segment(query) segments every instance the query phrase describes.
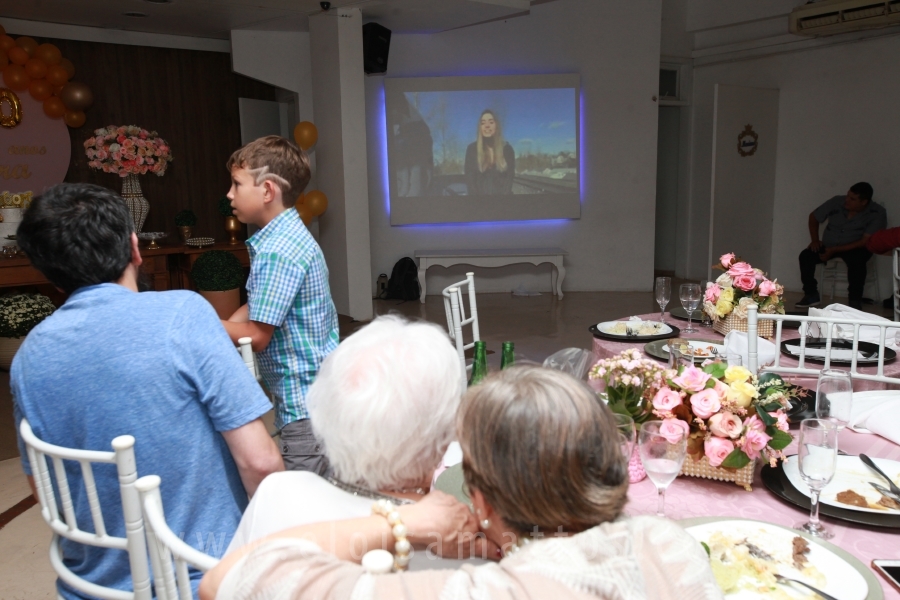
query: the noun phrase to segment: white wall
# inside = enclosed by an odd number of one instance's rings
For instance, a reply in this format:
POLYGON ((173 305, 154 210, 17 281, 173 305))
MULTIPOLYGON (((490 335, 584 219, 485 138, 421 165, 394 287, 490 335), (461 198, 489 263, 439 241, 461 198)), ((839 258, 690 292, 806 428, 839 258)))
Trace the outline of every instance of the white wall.
MULTIPOLYGON (((562 0, 533 6, 529 16, 432 35, 393 35, 387 75, 396 77, 507 74, 580 73, 582 88, 582 152, 583 158, 582 219, 569 221, 390 227, 386 198, 383 81, 379 76, 366 79, 370 215, 373 277, 390 270, 399 257, 412 256, 416 249, 467 248, 561 247, 567 250, 565 291, 650 290, 653 280, 657 104, 651 100, 657 92, 660 55, 661 0, 631 0, 627 2, 598 2, 594 0, 562 0)), ((530 289, 550 291, 549 270, 514 266, 476 271, 479 291, 508 291, 521 284, 530 289)), ((459 279, 469 267, 459 267, 441 272, 436 268, 428 273, 428 290, 433 293, 459 279)))
MULTIPOLYGON (((896 139, 900 126, 900 113, 896 109, 896 99, 900 94, 900 62, 892 59, 900 53, 900 36, 894 35, 798 52, 694 68, 694 136, 691 207, 693 222, 708 223, 709 187, 711 158, 713 85, 719 83, 780 89, 780 96, 771 273, 790 290, 800 290, 797 255, 808 243, 807 219, 809 212, 831 196, 844 193, 855 181, 869 181, 875 188, 875 199, 887 207, 889 226, 900 225, 900 180, 897 176, 896 139)), ((699 279, 704 271, 708 235, 697 229, 691 247, 690 275, 699 279)), ((878 258, 882 297, 887 297, 890 286, 890 259, 878 258)))

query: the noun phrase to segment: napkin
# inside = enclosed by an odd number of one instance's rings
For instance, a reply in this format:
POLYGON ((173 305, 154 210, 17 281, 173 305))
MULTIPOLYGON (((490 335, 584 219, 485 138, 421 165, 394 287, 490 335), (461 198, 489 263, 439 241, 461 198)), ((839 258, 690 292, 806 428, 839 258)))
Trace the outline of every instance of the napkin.
MULTIPOLYGON (((810 306, 808 314, 812 317, 835 317, 845 320, 857 321, 861 320, 893 322, 889 319, 840 304, 832 304, 821 310, 810 306)), ((880 328, 871 326, 859 328, 859 340, 876 344, 880 342, 880 328)), ((800 332, 801 336, 806 333, 808 324, 809 334, 813 337, 826 337, 827 329, 827 323, 804 323, 800 332)), ((900 335, 900 328, 893 327, 886 330, 885 345, 895 350, 900 349, 900 344, 897 339, 900 335)), ((835 324, 833 336, 839 338, 853 340, 853 326, 846 324, 835 324)))
MULTIPOLYGON (((840 349, 832 348, 830 355, 832 361, 836 360, 851 361, 853 356, 852 350, 848 349, 840 349)), ((811 348, 807 347, 805 351, 806 357, 825 358, 827 354, 825 348, 811 348)), ((794 356, 800 356, 800 341, 795 345, 788 344, 786 349, 794 356)), ((857 359, 863 359, 869 356, 861 352, 857 352, 857 359)))
POLYGON ((865 428, 895 443, 900 444, 900 390, 876 390, 878 391, 854 392, 849 426, 865 428))
MULTIPOLYGON (((749 368, 748 336, 746 332, 732 330, 726 336, 724 342, 724 353, 726 358, 729 353, 736 353, 741 355, 742 359, 742 363, 745 368, 749 368)), ((777 347, 772 343, 762 338, 758 338, 757 345, 757 368, 774 363, 777 352, 777 347)))

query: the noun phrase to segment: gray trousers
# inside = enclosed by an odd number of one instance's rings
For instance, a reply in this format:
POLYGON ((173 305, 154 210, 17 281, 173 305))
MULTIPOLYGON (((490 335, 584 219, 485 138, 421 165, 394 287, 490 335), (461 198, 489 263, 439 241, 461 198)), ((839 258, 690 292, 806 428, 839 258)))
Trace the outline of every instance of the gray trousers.
POLYGON ((286 424, 280 432, 282 454, 286 470, 300 470, 313 472, 323 477, 331 476, 331 470, 329 462, 322 450, 322 444, 314 435, 309 418, 286 424))

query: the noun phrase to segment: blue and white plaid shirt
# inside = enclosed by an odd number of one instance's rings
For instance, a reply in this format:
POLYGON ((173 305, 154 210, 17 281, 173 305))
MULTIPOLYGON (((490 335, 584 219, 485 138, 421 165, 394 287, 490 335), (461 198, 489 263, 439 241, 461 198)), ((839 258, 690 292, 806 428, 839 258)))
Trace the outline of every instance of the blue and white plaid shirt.
POLYGON ((328 270, 321 249, 302 222, 297 210, 288 208, 246 241, 251 261, 251 269, 247 284, 250 320, 276 326, 273 335, 266 349, 257 354, 261 376, 275 400, 276 425, 279 429, 289 423, 309 417, 304 399, 323 359, 340 343, 337 314, 330 292, 328 270))

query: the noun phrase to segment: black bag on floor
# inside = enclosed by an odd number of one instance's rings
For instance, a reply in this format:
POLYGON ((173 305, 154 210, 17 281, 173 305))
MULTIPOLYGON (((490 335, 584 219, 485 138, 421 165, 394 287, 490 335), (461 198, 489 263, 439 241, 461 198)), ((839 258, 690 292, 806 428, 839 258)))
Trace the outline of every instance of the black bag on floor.
POLYGON ((404 257, 395 264, 388 282, 386 299, 411 300, 418 300, 420 296, 420 288, 418 280, 418 268, 414 260, 409 257, 404 257))

